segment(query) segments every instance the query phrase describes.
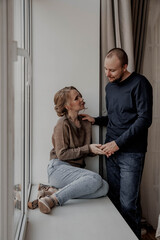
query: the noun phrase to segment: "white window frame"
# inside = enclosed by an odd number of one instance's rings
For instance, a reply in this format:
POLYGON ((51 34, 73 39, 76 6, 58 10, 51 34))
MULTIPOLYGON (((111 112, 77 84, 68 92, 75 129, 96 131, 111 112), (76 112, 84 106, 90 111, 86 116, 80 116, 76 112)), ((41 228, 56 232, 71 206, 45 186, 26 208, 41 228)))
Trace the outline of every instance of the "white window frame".
POLYGON ((7 199, 7 193, 8 189, 7 188, 8 184, 7 179, 7 5, 5 0, 1 0, 3 1, 0 1, 0 51, 0 187, 1 185, 0 192, 0 239, 8 239, 8 229, 7 225, 8 221, 7 214, 8 216, 7 199))
MULTIPOLYGON (((13 38, 12 34, 13 28, 12 22, 13 16, 13 1, 0 0, 0 5, 0 187, 1 185, 0 192, 0 239, 15 240, 21 240, 25 238, 25 232, 27 224, 27 203, 30 191, 31 185, 31 171, 30 169, 29 186, 28 185, 28 179, 26 182, 26 172, 24 172, 24 184, 25 188, 23 205, 24 203, 22 221, 20 222, 16 236, 14 232, 14 220, 13 222, 14 208, 13 200, 14 198, 13 194, 14 180, 14 163, 13 159, 14 153, 14 111, 13 113, 14 90, 12 73, 13 61, 13 38)), ((23 0, 26 8, 28 1, 31 7, 31 1, 23 0)), ((30 39, 31 37, 29 33, 27 44, 31 42, 30 39)), ((28 13, 31 9, 25 11, 24 17, 28 13)), ((29 46, 26 46, 26 49, 31 52, 29 46)), ((26 70, 28 64, 25 60, 26 64, 25 68, 26 70)), ((31 150, 31 141, 29 141, 30 148, 31 150)), ((26 167, 26 163, 24 161, 24 168, 26 167)), ((30 122, 32 117, 30 113, 30 122)), ((31 138, 31 129, 30 131, 30 140, 31 138)), ((29 158, 31 160, 31 152, 29 158)), ((26 71, 24 72, 25 76, 26 76, 26 71)), ((30 168, 32 163, 30 161, 30 168)), ((30 92, 31 90, 31 84, 30 87, 30 92)), ((31 19, 28 20, 31 22, 31 19)))

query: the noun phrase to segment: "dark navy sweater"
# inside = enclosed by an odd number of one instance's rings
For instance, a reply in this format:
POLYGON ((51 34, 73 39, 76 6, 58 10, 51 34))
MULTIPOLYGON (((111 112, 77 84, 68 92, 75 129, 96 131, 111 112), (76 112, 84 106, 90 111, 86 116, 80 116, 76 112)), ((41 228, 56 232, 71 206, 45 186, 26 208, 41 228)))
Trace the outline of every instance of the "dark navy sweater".
POLYGON ((99 117, 95 118, 95 124, 102 126, 107 126, 106 141, 104 142, 108 142, 114 140, 119 147, 121 151, 126 152, 147 152, 147 145, 148 129, 152 122, 152 87, 148 80, 143 76, 134 72, 127 78, 123 81, 118 83, 114 82, 112 83, 108 83, 105 89, 106 93, 106 105, 108 116, 104 117, 99 117))

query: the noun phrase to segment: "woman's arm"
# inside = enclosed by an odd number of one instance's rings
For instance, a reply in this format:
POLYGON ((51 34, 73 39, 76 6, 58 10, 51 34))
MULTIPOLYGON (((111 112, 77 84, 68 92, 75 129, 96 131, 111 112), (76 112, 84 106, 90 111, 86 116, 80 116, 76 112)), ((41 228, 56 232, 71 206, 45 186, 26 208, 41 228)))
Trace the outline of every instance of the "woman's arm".
POLYGON ((85 139, 87 139, 87 141, 85 141, 85 145, 82 146, 76 142, 74 142, 73 134, 74 134, 69 125, 64 121, 60 121, 56 126, 54 130, 54 135, 53 133, 52 139, 53 145, 55 149, 57 157, 61 160, 66 161, 64 160, 78 159, 82 157, 85 157, 91 153, 91 152, 95 154, 104 154, 104 153, 99 147, 102 145, 98 144, 90 144, 91 142, 91 128, 87 130, 83 130, 85 131, 85 139))
POLYGON ((76 159, 80 158, 83 156, 87 156, 87 153, 88 155, 90 151, 89 148, 89 144, 87 144, 81 147, 77 147, 73 146, 71 148, 71 142, 72 142, 70 138, 72 138, 72 133, 69 127, 65 122, 61 122, 61 124, 57 124, 54 130, 54 133, 52 137, 52 141, 56 152, 57 157, 61 160, 65 160, 76 159))

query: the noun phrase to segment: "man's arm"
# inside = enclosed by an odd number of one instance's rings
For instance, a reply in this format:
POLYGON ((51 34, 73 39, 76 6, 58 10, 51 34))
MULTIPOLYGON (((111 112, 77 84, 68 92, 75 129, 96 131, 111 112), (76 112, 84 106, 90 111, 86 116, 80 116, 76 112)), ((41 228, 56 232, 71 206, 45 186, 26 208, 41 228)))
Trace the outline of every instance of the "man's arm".
POLYGON ((95 118, 87 114, 79 114, 83 117, 82 120, 87 120, 93 124, 96 125, 103 126, 107 126, 108 122, 108 117, 107 116, 95 117, 95 118))

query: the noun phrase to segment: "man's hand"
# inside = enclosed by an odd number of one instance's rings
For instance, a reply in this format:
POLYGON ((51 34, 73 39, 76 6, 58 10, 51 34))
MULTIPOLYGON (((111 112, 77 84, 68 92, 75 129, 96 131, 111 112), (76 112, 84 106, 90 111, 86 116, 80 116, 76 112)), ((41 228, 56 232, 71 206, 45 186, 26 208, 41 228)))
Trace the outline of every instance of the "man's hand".
POLYGON ((100 155, 105 155, 105 152, 99 148, 103 145, 99 144, 90 144, 89 147, 91 152, 97 155, 97 154, 100 155))
POLYGON ((87 114, 81 114, 79 115, 83 117, 82 120, 87 120, 93 124, 94 124, 95 120, 94 118, 87 114))
POLYGON ((104 151, 107 157, 111 156, 113 154, 117 151, 119 150, 119 148, 115 141, 110 141, 112 142, 109 142, 101 146, 100 149, 104 151))

